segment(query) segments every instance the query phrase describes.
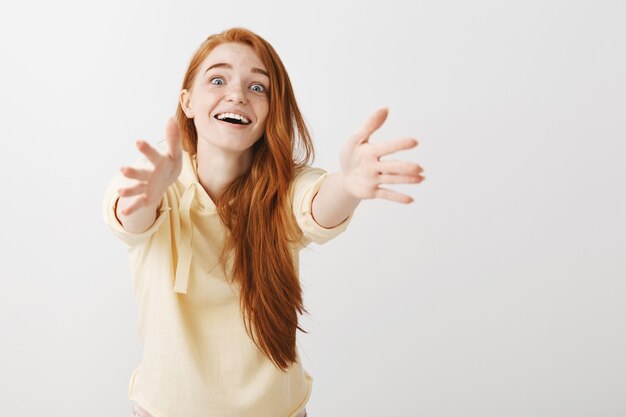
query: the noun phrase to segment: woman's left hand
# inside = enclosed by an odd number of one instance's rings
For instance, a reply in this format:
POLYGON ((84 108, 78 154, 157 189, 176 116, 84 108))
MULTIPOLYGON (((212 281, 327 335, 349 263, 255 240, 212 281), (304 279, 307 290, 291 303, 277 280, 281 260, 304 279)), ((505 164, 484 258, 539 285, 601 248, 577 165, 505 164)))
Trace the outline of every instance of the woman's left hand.
POLYGON ((386 120, 388 113, 388 109, 384 108, 374 112, 363 126, 343 147, 340 154, 340 162, 343 181, 346 191, 355 197, 362 199, 381 198, 402 203, 410 203, 414 200, 409 196, 392 190, 380 187, 381 184, 400 184, 419 183, 425 179, 421 174, 423 170, 418 164, 396 160, 389 160, 381 161, 380 157, 402 150, 414 148, 418 144, 417 140, 410 138, 400 139, 377 144, 369 143, 369 138, 386 120))

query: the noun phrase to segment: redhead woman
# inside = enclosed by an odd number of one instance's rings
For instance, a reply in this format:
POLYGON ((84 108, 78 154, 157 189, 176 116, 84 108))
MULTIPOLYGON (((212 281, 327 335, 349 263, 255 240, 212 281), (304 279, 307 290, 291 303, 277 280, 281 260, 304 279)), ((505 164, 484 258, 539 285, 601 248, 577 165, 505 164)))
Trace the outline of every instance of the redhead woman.
POLYGON ((296 346, 299 315, 305 313, 298 269, 298 251, 311 242, 322 244, 346 230, 356 207, 362 199, 382 198, 401 203, 411 203, 410 197, 384 187, 380 184, 417 184, 424 179, 420 165, 399 161, 380 161, 380 157, 417 146, 416 139, 404 139, 371 145, 368 137, 386 121, 387 109, 377 110, 343 147, 340 156, 341 171, 332 174, 309 165, 314 155, 313 143, 296 102, 287 71, 272 46, 256 34, 240 27, 209 36, 196 51, 184 76, 175 118, 167 120, 165 145, 159 150, 144 141, 136 141, 141 155, 132 165, 123 167, 107 187, 103 202, 103 216, 113 232, 127 247, 139 313, 138 328, 143 350, 142 361, 132 374, 129 385, 129 397, 133 402, 133 417, 305 417, 313 379, 302 367, 296 346))

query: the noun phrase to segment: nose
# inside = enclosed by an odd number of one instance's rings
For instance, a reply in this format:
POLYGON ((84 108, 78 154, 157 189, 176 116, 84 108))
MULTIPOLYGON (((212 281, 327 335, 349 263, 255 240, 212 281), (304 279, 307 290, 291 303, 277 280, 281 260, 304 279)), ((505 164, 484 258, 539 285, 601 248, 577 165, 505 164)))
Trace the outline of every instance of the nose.
POLYGON ((246 98, 241 87, 237 85, 230 88, 227 92, 225 98, 227 102, 231 102, 243 104, 246 104, 246 98))

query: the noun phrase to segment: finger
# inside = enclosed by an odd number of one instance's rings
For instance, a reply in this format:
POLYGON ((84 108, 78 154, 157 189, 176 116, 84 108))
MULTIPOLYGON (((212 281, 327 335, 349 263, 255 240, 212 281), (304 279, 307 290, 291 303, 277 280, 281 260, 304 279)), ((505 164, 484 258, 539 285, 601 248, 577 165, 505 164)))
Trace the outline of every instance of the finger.
POLYGON ((137 140, 136 144, 140 152, 142 152, 151 163, 156 166, 158 164, 159 160, 162 156, 161 154, 148 143, 142 140, 137 140))
POLYGON ((168 148, 168 153, 172 158, 177 159, 181 157, 181 140, 179 127, 178 123, 174 117, 169 117, 166 126, 166 136, 168 148))
POLYGON ((146 181, 149 177, 152 171, 145 169, 140 169, 128 166, 125 166, 120 169, 123 175, 129 178, 138 180, 142 181, 146 181))
POLYGON ((389 189, 379 187, 375 192, 375 198, 381 198, 401 203, 408 204, 414 201, 412 197, 389 189))
POLYGON ((141 182, 129 187, 123 187, 118 189, 118 193, 122 196, 126 197, 136 195, 145 192, 147 185, 147 183, 143 182, 141 182))
POLYGON ((412 138, 401 139, 374 144, 373 143, 374 150, 379 156, 383 156, 402 150, 410 149, 418 145, 418 141, 412 138))
POLYGON ((403 184, 418 183, 423 181, 424 177, 420 176, 393 175, 383 174, 378 177, 379 183, 398 184, 403 184))
POLYGON ((378 161, 377 170, 382 174, 408 175, 415 176, 419 175, 423 170, 419 165, 412 163, 403 161, 395 160, 391 160, 387 161, 378 161))
POLYGON ((354 134, 353 138, 353 142, 355 145, 367 142, 370 136, 383 124, 387 117, 388 113, 388 108, 383 108, 376 111, 371 115, 363 126, 354 134))

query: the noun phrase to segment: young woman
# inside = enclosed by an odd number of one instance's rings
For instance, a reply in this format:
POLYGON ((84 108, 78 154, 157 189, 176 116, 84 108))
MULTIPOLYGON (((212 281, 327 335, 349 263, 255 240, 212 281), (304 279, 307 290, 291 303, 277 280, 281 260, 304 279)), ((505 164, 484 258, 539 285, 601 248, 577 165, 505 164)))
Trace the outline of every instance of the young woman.
POLYGON ((195 53, 184 77, 175 120, 171 117, 166 126, 166 146, 160 151, 139 140, 136 145, 143 155, 131 166, 123 167, 109 185, 103 200, 104 219, 115 235, 127 245, 135 292, 139 308, 138 328, 144 352, 141 363, 131 376, 128 395, 134 403, 133 416, 160 417, 302 417, 312 390, 312 377, 302 368, 296 346, 298 315, 305 312, 298 274, 298 251, 311 242, 322 244, 345 230, 361 199, 380 198, 410 204, 411 197, 379 186, 385 183, 420 183, 423 179, 419 165, 400 161, 380 161, 380 157, 418 145, 412 138, 377 144, 368 143, 369 136, 384 123, 388 110, 378 110, 346 144, 340 154, 341 171, 331 174, 308 165, 314 154, 312 141, 297 105, 285 67, 271 45, 257 35, 240 27, 209 36, 195 53))

